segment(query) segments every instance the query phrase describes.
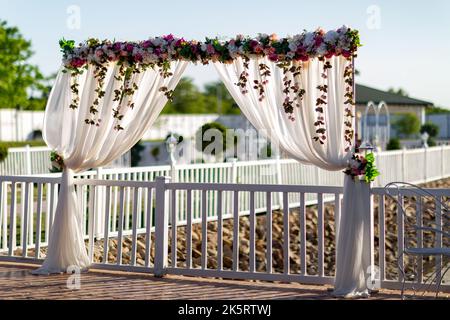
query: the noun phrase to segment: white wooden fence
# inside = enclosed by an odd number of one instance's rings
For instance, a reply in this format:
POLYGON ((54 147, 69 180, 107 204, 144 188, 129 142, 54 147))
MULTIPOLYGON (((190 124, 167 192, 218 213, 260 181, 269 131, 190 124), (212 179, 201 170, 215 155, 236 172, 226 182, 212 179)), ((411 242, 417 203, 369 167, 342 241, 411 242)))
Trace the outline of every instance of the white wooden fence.
MULTIPOLYGON (((51 149, 45 146, 39 147, 31 147, 27 145, 26 147, 13 148, 9 148, 7 157, 0 164, 0 175, 22 175, 45 174, 49 173, 51 168, 51 163, 50 159, 51 149)), ((129 167, 131 164, 130 153, 128 152, 112 162, 108 167, 129 167)))
MULTIPOLYGON (((316 284, 333 284, 334 270, 325 270, 325 261, 330 253, 326 252, 325 241, 334 248, 336 239, 324 230, 339 221, 343 188, 335 186, 311 186, 262 184, 172 183, 168 177, 159 177, 154 181, 128 181, 87 179, 79 178, 75 180, 79 198, 79 206, 83 213, 83 227, 89 256, 95 267, 131 271, 152 272, 156 275, 172 274, 281 281, 293 281, 316 284), (263 210, 266 214, 263 269, 256 266, 262 262, 255 259, 257 197, 261 193, 266 200, 263 210), (274 267, 273 229, 275 224, 272 201, 281 193, 282 209, 276 213, 282 215, 282 238, 280 242, 283 262, 282 269, 274 267), (201 227, 200 265, 193 264, 193 228, 196 224, 201 227), (224 222, 229 216, 232 220, 232 253, 224 251, 224 222), (306 214, 307 198, 312 193, 317 200, 316 224, 311 224, 311 215, 306 214), (317 259, 308 261, 312 248, 307 246, 307 237, 311 237, 312 231, 317 242, 314 248, 317 259), (208 250, 208 235, 217 240, 217 253, 212 257, 208 250), (249 239, 243 239, 241 222, 245 215, 249 222, 249 239), (179 260, 177 246, 183 242, 186 247, 184 258, 179 260), (334 209, 325 216, 325 198, 328 198, 334 209), (248 241, 248 248, 244 255, 239 250, 242 240, 248 241), (178 203, 184 203, 184 214, 180 217, 176 209, 178 203), (290 195, 298 195, 299 205, 290 204, 290 195), (193 194, 200 192, 200 207, 196 207, 193 194), (232 201, 229 213, 226 209, 226 198, 230 193, 232 201), (102 235, 95 237, 96 225, 102 226, 102 235), (241 212, 242 202, 247 203, 248 213, 241 212), (226 255, 233 265, 226 267, 223 263, 226 255), (248 267, 242 267, 239 262, 244 258, 248 260, 248 267), (99 219, 97 207, 102 207, 105 214, 99 219), (214 269, 208 262, 211 258, 218 262, 214 269), (210 228, 209 221, 217 221, 217 228, 210 228), (113 261, 108 257, 112 249, 116 249, 113 261), (289 235, 296 228, 298 235, 294 239, 289 235), (94 253, 99 244, 101 248, 99 257, 94 253), (291 244, 294 240, 298 249, 292 250, 291 244), (130 191, 131 201, 127 202, 126 196, 130 191), (95 197, 102 191, 106 197, 95 197), (210 214, 211 207, 215 209, 215 215, 210 214), (247 194, 245 202, 240 194, 247 194), (293 219, 295 215, 299 215, 297 222, 293 219), (291 257, 300 257, 297 262, 291 257), (141 259, 137 258, 138 248, 141 259)), ((41 261, 44 256, 56 207, 59 178, 45 177, 0 177, 0 260, 17 261, 41 261)), ((401 276, 386 278, 387 260, 387 238, 393 236, 388 231, 387 214, 392 208, 384 205, 385 189, 373 188, 367 202, 371 206, 374 197, 378 197, 379 208, 377 217, 370 229, 373 240, 378 233, 379 244, 372 247, 372 257, 379 256, 375 263, 381 270, 381 287, 398 289, 401 285, 401 276)), ((442 198, 450 199, 450 189, 427 189, 427 191, 442 198)), ((403 227, 398 226, 394 239, 400 251, 403 247, 403 227)), ((399 197, 408 196, 408 190, 401 188, 399 197)), ((450 284, 444 283, 441 289, 450 292, 450 284)), ((436 260, 436 268, 442 267, 442 260, 436 260)), ((435 245, 443 246, 442 240, 435 245)), ((425 274, 418 279, 423 282, 425 274)))

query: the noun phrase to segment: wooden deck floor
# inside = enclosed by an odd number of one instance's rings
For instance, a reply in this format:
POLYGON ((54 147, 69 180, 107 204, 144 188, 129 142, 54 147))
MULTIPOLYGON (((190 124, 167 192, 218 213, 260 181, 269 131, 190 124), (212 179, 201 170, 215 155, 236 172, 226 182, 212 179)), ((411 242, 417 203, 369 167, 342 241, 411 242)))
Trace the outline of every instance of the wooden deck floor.
MULTIPOLYGON (((81 285, 79 290, 71 290, 66 287, 68 275, 34 276, 30 272, 37 267, 32 265, 5 263, 0 263, 0 299, 134 299, 171 299, 244 299, 248 300, 257 299, 333 299, 327 286, 301 285, 296 283, 285 284, 277 283, 211 279, 177 276, 169 275, 163 278, 156 278, 149 274, 116 272, 93 270, 81 275, 81 285)), ((395 291, 383 290, 369 299, 399 299, 399 293, 395 291)))

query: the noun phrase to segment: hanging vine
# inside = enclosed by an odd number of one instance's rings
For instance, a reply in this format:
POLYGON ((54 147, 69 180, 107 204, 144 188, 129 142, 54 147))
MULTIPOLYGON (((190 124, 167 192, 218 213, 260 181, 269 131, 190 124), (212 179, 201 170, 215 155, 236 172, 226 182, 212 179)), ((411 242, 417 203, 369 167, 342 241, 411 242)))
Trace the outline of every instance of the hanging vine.
POLYGON ((353 72, 354 68, 352 59, 350 58, 348 59, 349 63, 344 70, 344 80, 346 84, 345 93, 345 99, 344 103, 345 107, 344 134, 344 138, 347 144, 345 151, 349 151, 352 145, 354 136, 354 130, 352 125, 354 116, 352 110, 355 106, 354 87, 354 76, 353 72))

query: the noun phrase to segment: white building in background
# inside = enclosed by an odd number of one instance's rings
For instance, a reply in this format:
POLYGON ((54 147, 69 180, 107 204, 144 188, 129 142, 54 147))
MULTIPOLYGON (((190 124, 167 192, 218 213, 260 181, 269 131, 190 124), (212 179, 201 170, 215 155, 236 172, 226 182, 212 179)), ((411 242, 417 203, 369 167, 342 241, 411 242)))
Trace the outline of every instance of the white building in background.
POLYGON ((19 141, 32 140, 33 136, 33 132, 42 131, 44 115, 44 111, 19 111, 15 109, 0 109, 0 141, 19 141))

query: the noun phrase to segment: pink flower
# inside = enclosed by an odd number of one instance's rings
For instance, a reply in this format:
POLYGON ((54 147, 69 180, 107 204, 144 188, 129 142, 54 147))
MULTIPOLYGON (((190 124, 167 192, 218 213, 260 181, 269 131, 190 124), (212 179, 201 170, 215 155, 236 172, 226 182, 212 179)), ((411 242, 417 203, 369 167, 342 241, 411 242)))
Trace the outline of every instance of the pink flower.
POLYGON ((75 68, 78 68, 83 66, 86 62, 86 60, 79 58, 75 58, 71 60, 70 65, 75 68))
POLYGON ((175 44, 176 47, 179 47, 183 44, 187 42, 182 38, 181 38, 177 40, 175 44))
POLYGON ((253 48, 254 53, 258 54, 262 53, 264 49, 263 48, 262 46, 258 44, 258 45, 253 48))
POLYGON ((136 62, 140 62, 144 59, 143 58, 142 54, 138 53, 134 55, 134 61, 136 62))
POLYGON ((95 52, 95 55, 100 58, 101 56, 102 58, 103 52, 104 54, 103 50, 99 49, 98 48, 95 52))
POLYGON ((350 52, 346 50, 342 50, 342 54, 345 58, 349 58, 351 56, 351 52, 350 52))
POLYGON ((215 54, 215 50, 212 44, 207 44, 207 50, 206 50, 208 54, 212 54, 211 55, 215 54))

